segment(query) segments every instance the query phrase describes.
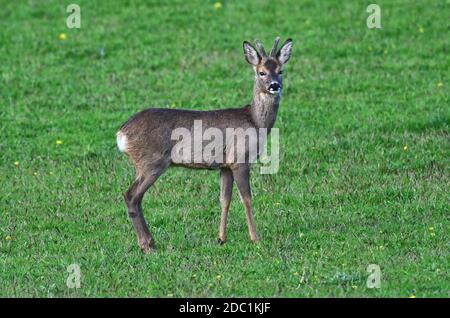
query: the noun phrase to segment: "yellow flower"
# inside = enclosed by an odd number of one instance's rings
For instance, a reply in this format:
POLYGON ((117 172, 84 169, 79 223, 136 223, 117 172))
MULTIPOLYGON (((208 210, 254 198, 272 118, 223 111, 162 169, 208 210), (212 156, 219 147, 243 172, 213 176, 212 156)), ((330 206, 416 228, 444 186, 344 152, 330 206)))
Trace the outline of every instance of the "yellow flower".
POLYGON ((59 145, 61 145, 63 142, 60 140, 56 140, 56 144, 59 145))
POLYGON ((215 10, 218 10, 222 8, 222 3, 220 2, 215 2, 213 6, 215 10))
POLYGON ((355 285, 352 285, 353 290, 354 289, 357 289, 359 287, 355 285))
POLYGON ((294 272, 293 274, 294 276, 298 276, 300 274, 298 272, 294 272))
POLYGON ((59 40, 63 41, 67 39, 67 37, 65 33, 60 33, 58 37, 59 39, 59 40))
POLYGON ((434 237, 436 235, 434 234, 436 233, 432 232, 429 234, 434 237))
POLYGON ((8 236, 5 237, 5 240, 9 241, 12 240, 12 237, 8 235, 8 236))
POLYGON ((434 231, 434 227, 429 227, 429 231, 434 231))
POLYGON ((425 31, 423 27, 420 26, 419 28, 419 32, 421 33, 425 33, 423 32, 425 31))
POLYGON ((216 279, 220 280, 221 279, 221 275, 218 275, 217 274, 216 279))
POLYGON ((408 150, 408 146, 406 145, 404 145, 403 150, 406 151, 408 150))
POLYGON ((438 82, 437 86, 439 87, 443 87, 444 85, 442 81, 441 81, 439 82, 438 82))
POLYGON ((168 295, 167 293, 167 297, 173 297, 173 294, 169 293, 168 295))
POLYGON ((14 164, 15 166, 19 166, 19 161, 15 161, 14 164))
POLYGON ((416 298, 416 295, 413 294, 408 297, 410 298, 416 298))

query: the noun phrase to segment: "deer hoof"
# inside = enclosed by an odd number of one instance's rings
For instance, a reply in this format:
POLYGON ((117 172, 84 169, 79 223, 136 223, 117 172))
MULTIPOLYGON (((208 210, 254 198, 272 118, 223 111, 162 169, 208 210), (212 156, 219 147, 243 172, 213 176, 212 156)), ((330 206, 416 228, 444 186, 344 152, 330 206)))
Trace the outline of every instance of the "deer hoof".
POLYGON ((142 251, 146 254, 151 253, 156 251, 156 250, 155 246, 153 242, 144 242, 146 243, 141 243, 139 244, 142 251))
POLYGON ((217 242, 221 245, 225 244, 226 240, 227 239, 224 239, 218 238, 217 242))

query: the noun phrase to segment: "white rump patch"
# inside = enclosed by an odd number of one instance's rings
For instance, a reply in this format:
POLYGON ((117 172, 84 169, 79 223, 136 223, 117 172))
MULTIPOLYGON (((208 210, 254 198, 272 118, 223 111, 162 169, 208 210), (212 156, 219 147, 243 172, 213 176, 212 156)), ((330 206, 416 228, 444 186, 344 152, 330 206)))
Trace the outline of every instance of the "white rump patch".
POLYGON ((120 131, 117 134, 117 144, 118 148, 121 152, 125 152, 127 144, 127 136, 120 131))

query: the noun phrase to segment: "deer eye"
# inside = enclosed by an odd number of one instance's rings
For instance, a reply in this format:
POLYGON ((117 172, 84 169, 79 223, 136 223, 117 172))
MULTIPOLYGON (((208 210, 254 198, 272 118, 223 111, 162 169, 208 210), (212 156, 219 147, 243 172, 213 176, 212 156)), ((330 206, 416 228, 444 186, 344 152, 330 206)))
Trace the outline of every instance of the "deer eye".
POLYGON ((264 72, 259 72, 259 75, 262 76, 268 75, 264 72))

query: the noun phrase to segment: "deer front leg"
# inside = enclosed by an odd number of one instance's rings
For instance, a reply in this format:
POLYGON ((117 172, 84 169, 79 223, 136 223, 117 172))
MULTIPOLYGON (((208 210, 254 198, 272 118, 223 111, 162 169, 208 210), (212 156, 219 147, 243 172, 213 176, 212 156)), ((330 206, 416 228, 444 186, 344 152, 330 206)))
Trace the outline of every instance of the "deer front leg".
POLYGON ((249 178, 250 176, 250 165, 238 165, 232 169, 234 179, 236 183, 243 203, 245 208, 249 234, 250 238, 253 242, 257 242, 259 240, 256 231, 254 223, 252 208, 251 195, 251 190, 249 178))
POLYGON ((221 218, 219 230, 219 238, 218 240, 220 244, 224 244, 226 240, 226 230, 228 214, 230 204, 232 195, 233 180, 233 176, 232 171, 226 168, 222 168, 220 172, 220 187, 221 191, 220 195, 221 211, 221 218))

